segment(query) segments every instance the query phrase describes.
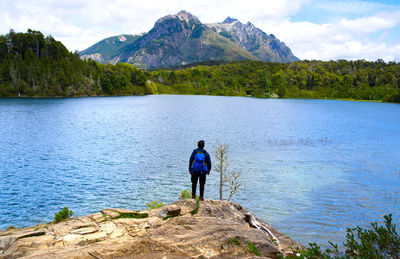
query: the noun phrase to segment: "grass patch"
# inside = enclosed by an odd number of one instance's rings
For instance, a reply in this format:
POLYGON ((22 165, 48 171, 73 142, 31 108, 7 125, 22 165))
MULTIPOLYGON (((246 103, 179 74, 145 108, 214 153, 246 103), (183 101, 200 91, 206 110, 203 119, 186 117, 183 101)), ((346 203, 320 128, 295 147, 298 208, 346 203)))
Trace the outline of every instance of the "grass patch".
POLYGON ((112 219, 129 218, 141 219, 149 217, 147 213, 135 213, 137 212, 129 213, 123 213, 121 212, 119 216, 113 217, 112 219))
POLYGON ((233 245, 240 246, 240 242, 237 238, 233 238, 226 243, 229 245, 233 245))
POLYGON ((196 199, 196 208, 190 213, 193 215, 197 214, 198 213, 200 204, 198 199, 196 199))
POLYGON ((253 243, 249 242, 247 242, 247 244, 249 251, 257 255, 257 256, 261 256, 261 255, 256 247, 253 243))
POLYGON ((170 215, 165 217, 164 216, 163 220, 167 220, 167 219, 176 217, 179 215, 170 215))
POLYGON ((8 226, 6 229, 6 231, 7 231, 18 229, 14 226, 8 226))

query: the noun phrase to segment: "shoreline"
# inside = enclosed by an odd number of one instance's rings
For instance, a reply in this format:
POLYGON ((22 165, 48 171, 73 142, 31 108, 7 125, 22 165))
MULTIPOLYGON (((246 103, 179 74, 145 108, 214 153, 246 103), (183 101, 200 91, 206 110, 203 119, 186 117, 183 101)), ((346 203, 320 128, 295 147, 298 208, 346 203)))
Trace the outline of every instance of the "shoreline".
POLYGON ((332 100, 345 101, 364 102, 381 103, 396 104, 400 104, 395 102, 385 102, 382 100, 367 100, 363 99, 341 98, 314 98, 292 97, 286 97, 282 98, 274 97, 268 97, 248 96, 244 96, 236 95, 238 96, 222 95, 210 95, 176 94, 149 94, 147 95, 99 95, 77 96, 10 96, 0 97, 0 99, 51 99, 74 98, 80 98, 103 97, 125 97, 144 96, 171 95, 184 96, 188 95, 193 96, 210 96, 233 97, 243 97, 261 99, 291 99, 296 100, 294 99, 307 100, 332 100))

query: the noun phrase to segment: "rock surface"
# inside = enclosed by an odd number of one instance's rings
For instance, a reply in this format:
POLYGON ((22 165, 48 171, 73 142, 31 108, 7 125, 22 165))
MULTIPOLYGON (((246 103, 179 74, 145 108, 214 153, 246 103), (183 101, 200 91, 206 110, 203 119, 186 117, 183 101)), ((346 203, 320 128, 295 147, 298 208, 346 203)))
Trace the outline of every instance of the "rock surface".
POLYGON ((234 18, 229 17, 223 21, 225 22, 207 24, 208 27, 214 30, 218 33, 230 39, 241 47, 254 55, 261 60, 269 62, 293 62, 300 60, 294 56, 290 48, 286 46, 286 44, 278 39, 272 34, 267 34, 249 22, 244 24, 234 18))
POLYGON ((285 254, 290 253, 291 247, 302 246, 255 217, 244 208, 235 203, 223 201, 208 200, 198 203, 193 199, 178 201, 160 208, 147 211, 132 211, 124 209, 105 209, 100 212, 59 223, 43 224, 27 228, 0 232, 0 258, 130 258, 252 258, 256 256, 248 247, 249 242, 254 244, 260 254, 265 258, 276 258, 279 253, 285 254))

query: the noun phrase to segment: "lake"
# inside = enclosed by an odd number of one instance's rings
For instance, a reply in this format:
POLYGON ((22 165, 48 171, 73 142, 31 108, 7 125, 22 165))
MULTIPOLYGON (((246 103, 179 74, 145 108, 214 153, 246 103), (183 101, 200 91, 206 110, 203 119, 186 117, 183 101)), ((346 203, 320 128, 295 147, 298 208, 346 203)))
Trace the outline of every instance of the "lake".
MULTIPOLYGON (((20 99, 0 99, 0 229, 11 225, 23 227, 53 220, 54 214, 67 205, 78 217, 106 208, 117 207, 145 210, 145 203, 154 200, 170 203, 177 200, 180 192, 191 187, 190 178, 187 170, 189 157, 198 140, 203 139, 212 159, 218 142, 228 144, 232 169, 240 170, 246 187, 231 199, 239 203, 277 229, 304 244, 314 241, 323 245, 329 240, 338 243, 344 242, 346 227, 359 225, 365 227, 374 221, 383 222, 383 215, 392 213, 396 224, 400 221, 400 105, 394 104, 324 100, 280 99, 261 99, 241 97, 189 96, 162 95, 157 96, 20 99)), ((218 174, 213 171, 207 179, 205 198, 218 199, 218 174)))

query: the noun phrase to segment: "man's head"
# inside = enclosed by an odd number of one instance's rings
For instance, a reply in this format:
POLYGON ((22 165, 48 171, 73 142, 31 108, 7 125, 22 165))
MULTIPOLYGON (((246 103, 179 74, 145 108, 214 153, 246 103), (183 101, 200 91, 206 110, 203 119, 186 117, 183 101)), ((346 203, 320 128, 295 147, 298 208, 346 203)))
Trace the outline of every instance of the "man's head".
POLYGON ((204 140, 200 140, 199 142, 198 140, 198 147, 200 148, 204 148, 204 140))

